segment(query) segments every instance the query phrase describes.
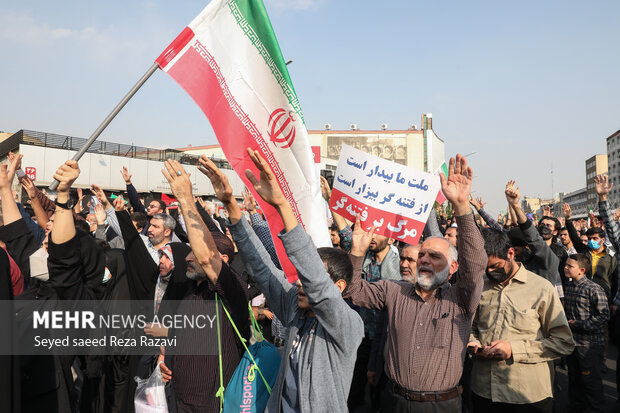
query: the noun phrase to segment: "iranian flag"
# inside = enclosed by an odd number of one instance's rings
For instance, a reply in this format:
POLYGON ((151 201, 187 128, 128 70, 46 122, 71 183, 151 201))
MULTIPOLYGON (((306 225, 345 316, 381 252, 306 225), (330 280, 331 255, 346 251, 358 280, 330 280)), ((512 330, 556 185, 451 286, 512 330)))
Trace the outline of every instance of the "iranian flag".
POLYGON ((316 170, 300 105, 262 0, 213 0, 181 33, 156 60, 160 68, 167 73, 192 97, 208 118, 228 161, 256 198, 267 218, 283 269, 291 281, 296 278, 296 273, 276 235, 283 229, 283 223, 275 210, 261 200, 246 177, 244 171, 249 168, 258 176, 257 171, 246 152, 247 147, 258 150, 271 166, 286 197, 290 203, 297 218, 312 238, 316 246, 331 246, 324 211, 324 201, 321 195, 319 176, 316 170))
MULTIPOLYGON (((449 176, 449 171, 448 166, 445 161, 435 170, 434 174, 438 176, 442 173, 448 178, 449 176)), ((436 202, 441 205, 447 200, 440 187, 438 194, 437 195, 436 202)))

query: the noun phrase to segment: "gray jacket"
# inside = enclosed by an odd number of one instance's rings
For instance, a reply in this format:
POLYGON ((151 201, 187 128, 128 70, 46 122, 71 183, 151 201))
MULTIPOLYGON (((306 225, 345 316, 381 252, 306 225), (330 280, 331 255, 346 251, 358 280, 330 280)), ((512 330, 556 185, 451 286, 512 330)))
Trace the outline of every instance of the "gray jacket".
MULTIPOLYGON (((300 345, 297 384, 301 413, 330 412, 346 412, 348 395, 357 354, 357 349, 364 335, 364 327, 360 316, 344 301, 339 290, 328 275, 311 239, 300 224, 292 230, 279 236, 291 261, 295 267, 318 323, 311 336, 304 336, 300 345)), ((297 306, 297 287, 287 281, 281 270, 276 268, 267 252, 244 218, 237 223, 229 226, 231 233, 248 270, 252 275, 258 287, 265 296, 275 314, 289 329, 282 363, 265 412, 280 412, 284 380, 289 363, 292 346, 298 333, 299 320, 308 315, 297 306)))
MULTIPOLYGON (((402 277, 400 273, 400 259, 398 249, 394 245, 390 245, 389 250, 381 264, 381 279, 401 281, 402 277)), ((367 275, 374 253, 373 251, 368 250, 365 255, 363 265, 362 273, 367 275)))
POLYGON ((523 263, 528 270, 537 274, 551 282, 558 292, 560 298, 564 296, 562 285, 558 269, 560 260, 542 238, 538 231, 529 219, 525 223, 519 225, 524 237, 532 253, 532 257, 523 263))

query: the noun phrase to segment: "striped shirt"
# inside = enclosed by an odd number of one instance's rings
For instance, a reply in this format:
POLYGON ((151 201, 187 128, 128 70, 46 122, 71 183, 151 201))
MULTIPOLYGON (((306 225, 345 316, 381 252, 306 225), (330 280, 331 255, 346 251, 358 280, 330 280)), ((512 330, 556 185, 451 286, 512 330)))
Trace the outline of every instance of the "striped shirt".
MULTIPOLYGON (((166 363, 172 371, 172 383, 180 410, 207 413, 219 413, 219 400, 215 395, 220 385, 219 378, 217 336, 214 322, 213 328, 189 328, 170 330, 169 337, 177 337, 177 355, 172 355, 170 350, 166 352, 166 363)), ((225 304, 242 336, 247 339, 250 335, 247 302, 247 285, 223 262, 216 287, 208 279, 198 285, 194 285, 179 305, 176 315, 187 316, 201 314, 214 315, 214 308, 215 291, 225 304)), ((230 322, 220 307, 220 318, 223 376, 223 385, 226 386, 240 361, 243 352, 239 350, 240 345, 230 322)))
POLYGON ((572 330, 573 334, 573 339, 576 345, 585 347, 605 345, 604 329, 605 323, 609 320, 610 316, 606 295, 603 290, 598 284, 584 276, 584 277, 577 281, 573 280, 566 285, 564 300, 564 304, 567 320, 575 320, 575 324, 572 330))
POLYGON ((362 257, 351 256, 354 267, 354 276, 345 298, 350 298, 355 305, 376 309, 386 309, 389 324, 385 368, 387 376, 401 386, 410 390, 423 391, 438 391, 449 390, 456 387, 462 374, 462 368, 473 317, 479 302, 487 260, 482 236, 474 220, 473 214, 456 217, 459 233, 457 242, 459 270, 457 280, 454 285, 446 283, 439 287, 428 301, 424 301, 418 293, 414 284, 407 282, 381 280, 370 283, 361 278, 362 257))

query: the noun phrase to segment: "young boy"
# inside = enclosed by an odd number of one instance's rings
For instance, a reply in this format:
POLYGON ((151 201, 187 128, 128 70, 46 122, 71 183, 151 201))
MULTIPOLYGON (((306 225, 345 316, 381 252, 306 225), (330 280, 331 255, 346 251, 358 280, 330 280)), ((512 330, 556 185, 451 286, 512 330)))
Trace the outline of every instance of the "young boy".
POLYGON ((604 398, 601 371, 605 341, 604 332, 604 326, 610 316, 606 295, 600 286, 585 276, 587 269, 591 267, 590 258, 585 254, 572 254, 566 261, 565 270, 566 277, 570 279, 565 290, 564 304, 566 316, 573 333, 573 337, 576 346, 574 352, 567 358, 569 382, 569 396, 571 412, 590 411, 604 411, 604 398))

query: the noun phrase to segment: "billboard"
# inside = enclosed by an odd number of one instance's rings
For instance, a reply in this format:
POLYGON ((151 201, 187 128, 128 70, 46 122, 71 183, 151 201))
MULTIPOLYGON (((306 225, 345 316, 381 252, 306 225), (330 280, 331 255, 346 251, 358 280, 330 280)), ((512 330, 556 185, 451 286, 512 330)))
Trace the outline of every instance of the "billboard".
POLYGON ((340 157, 340 152, 343 145, 348 145, 369 154, 407 166, 407 142, 406 135, 365 134, 353 136, 347 135, 327 135, 327 152, 326 157, 333 160, 338 160, 340 157))

